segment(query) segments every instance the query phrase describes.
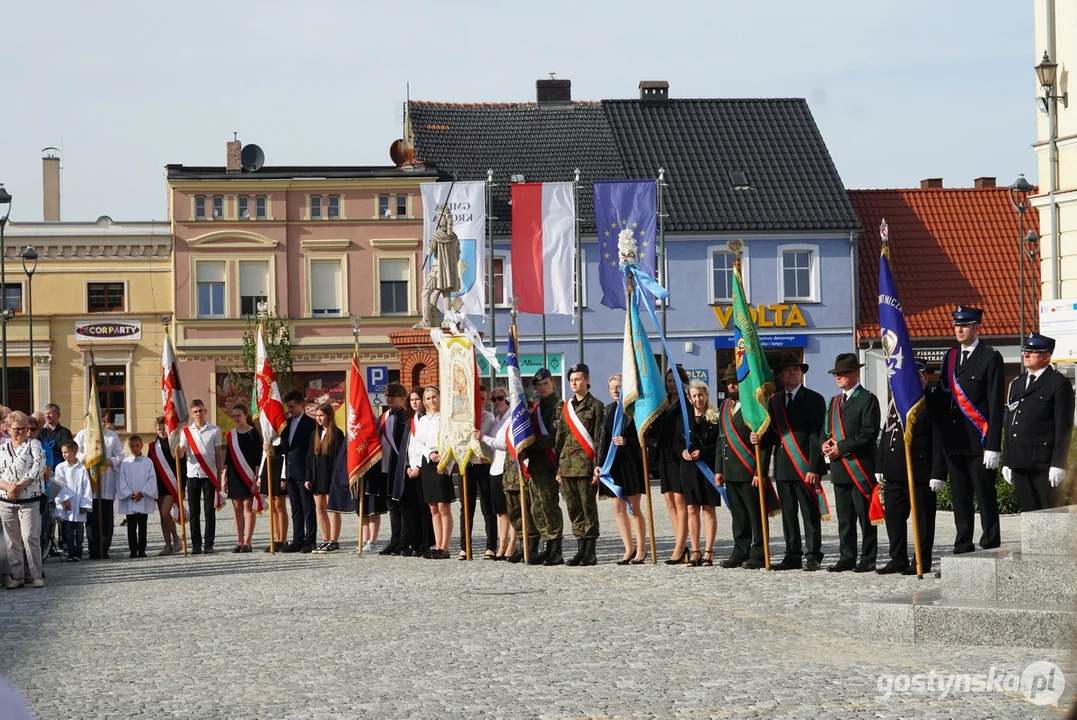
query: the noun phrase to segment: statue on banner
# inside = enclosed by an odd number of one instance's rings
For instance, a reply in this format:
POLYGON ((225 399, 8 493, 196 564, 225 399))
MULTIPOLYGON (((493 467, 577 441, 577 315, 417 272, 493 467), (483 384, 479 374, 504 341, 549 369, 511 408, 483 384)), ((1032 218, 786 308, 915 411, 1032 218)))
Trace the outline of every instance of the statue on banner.
POLYGON ((461 290, 461 276, 460 267, 461 253, 459 237, 454 233, 452 213, 446 208, 440 205, 436 207, 437 215, 437 226, 430 240, 426 256, 432 259, 431 266, 424 283, 421 299, 423 304, 422 318, 413 328, 418 329, 435 327, 440 324, 436 319, 440 304, 443 299, 448 302, 453 293, 461 290))

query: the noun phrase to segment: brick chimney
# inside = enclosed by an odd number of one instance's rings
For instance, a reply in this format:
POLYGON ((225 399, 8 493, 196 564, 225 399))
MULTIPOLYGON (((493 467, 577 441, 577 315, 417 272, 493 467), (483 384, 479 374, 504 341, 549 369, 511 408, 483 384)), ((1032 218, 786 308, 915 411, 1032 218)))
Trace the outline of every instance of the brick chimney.
POLYGON ((536 81, 536 99, 539 104, 564 103, 571 103, 572 99, 571 94, 571 80, 567 79, 541 79, 536 81))
POLYGON ((926 178, 921 181, 921 189, 938 188, 943 188, 943 178, 926 178))
POLYGON ((996 177, 982 177, 974 178, 974 187, 978 189, 988 188, 992 188, 996 187, 996 177))
POLYGON ((646 106, 667 106, 669 103, 669 82, 664 81, 640 81, 639 85, 640 97, 641 103, 646 106))
POLYGON ((226 142, 226 172, 240 172, 242 168, 241 165, 241 150, 242 146, 241 142, 236 140, 226 142))
POLYGON ((49 222, 57 222, 61 220, 60 169, 60 158, 50 151, 42 160, 43 178, 43 220, 49 222))

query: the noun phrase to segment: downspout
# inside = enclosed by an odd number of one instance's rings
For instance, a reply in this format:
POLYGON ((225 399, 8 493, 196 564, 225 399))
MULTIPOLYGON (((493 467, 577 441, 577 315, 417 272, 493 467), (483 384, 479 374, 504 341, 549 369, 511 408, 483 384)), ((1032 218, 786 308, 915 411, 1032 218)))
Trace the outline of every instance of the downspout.
MULTIPOLYGON (((1056 197, 1058 178, 1057 119, 1057 100, 1052 99, 1048 101, 1049 143, 1049 205, 1052 276, 1051 285, 1052 299, 1060 299, 1060 273, 1061 267, 1058 216, 1056 197)), ((1057 62, 1056 43, 1055 0, 1046 0, 1046 35, 1047 51, 1051 59, 1057 62)), ((1051 94, 1056 93, 1056 88, 1051 88, 1051 94)))

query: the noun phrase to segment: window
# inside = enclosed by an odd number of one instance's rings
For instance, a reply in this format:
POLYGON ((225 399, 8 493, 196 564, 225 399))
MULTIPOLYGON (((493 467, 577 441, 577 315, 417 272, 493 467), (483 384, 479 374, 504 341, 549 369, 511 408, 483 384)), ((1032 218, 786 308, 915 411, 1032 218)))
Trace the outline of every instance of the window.
POLYGON ((341 262, 337 260, 310 260, 310 281, 311 311, 312 317, 341 316, 341 262))
POLYGON ((256 219, 267 219, 267 197, 263 195, 261 196, 256 196, 256 219))
POLYGON ((405 258, 383 258, 379 260, 380 306, 381 315, 405 315, 409 313, 410 283, 410 261, 405 258))
POLYGON ((22 288, 21 284, 6 283, 4 289, 4 293, 6 297, 6 301, 4 305, 4 309, 11 309, 21 313, 22 309, 22 288))
POLYGON ((219 195, 213 197, 213 219, 221 219, 224 215, 224 197, 219 195))
POLYGON ((781 266, 779 276, 779 294, 782 302, 819 302, 819 254, 817 245, 784 245, 778 247, 781 266))
POLYGON ((712 252, 711 259, 712 287, 711 302, 732 301, 733 293, 733 272, 735 257, 732 252, 724 251, 712 252))
POLYGON ((111 423, 118 430, 126 429, 126 370, 124 366, 97 366, 95 377, 103 422, 111 423))
POLYGON ((124 308, 124 286, 123 282, 109 283, 94 282, 87 285, 87 306, 88 312, 122 312, 124 308))
POLYGON ((408 199, 406 195, 398 195, 396 198, 396 216, 399 218, 408 218, 408 199))
POLYGON ((201 195, 195 197, 195 219, 200 220, 206 219, 206 197, 201 195))
POLYGON ((390 206, 390 199, 388 195, 378 195, 378 217, 383 218, 387 218, 392 217, 390 206))
POLYGON ((341 216, 340 207, 340 195, 330 195, 328 198, 328 218, 338 218, 341 216))
POLYGON ((322 198, 318 195, 311 195, 309 199, 309 203, 310 219, 320 219, 322 216, 322 198))
POLYGON ((250 218, 249 200, 249 196, 238 196, 238 217, 242 220, 246 220, 250 218))
POLYGON ((196 264, 197 290, 197 316, 203 318, 225 317, 225 261, 203 261, 196 264))
POLYGON ((508 305, 508 296, 506 292, 506 274, 507 264, 505 256, 495 256, 492 263, 493 285, 493 301, 495 307, 502 307, 508 305))
POLYGON ((239 261, 240 314, 244 316, 256 316, 258 311, 258 303, 268 302, 268 291, 269 263, 265 261, 239 261))

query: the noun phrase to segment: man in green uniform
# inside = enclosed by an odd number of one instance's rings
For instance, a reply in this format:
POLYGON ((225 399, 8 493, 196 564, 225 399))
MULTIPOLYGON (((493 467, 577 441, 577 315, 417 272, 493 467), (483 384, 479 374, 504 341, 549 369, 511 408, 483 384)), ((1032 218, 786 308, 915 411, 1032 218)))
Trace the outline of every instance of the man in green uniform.
POLYGON ((568 370, 569 385, 575 396, 563 405, 561 420, 556 434, 555 453, 559 462, 557 480, 560 484, 578 546, 577 553, 565 563, 571 566, 597 564, 595 549, 599 532, 597 489, 598 478, 594 476, 595 440, 604 424, 605 406, 589 392, 590 381, 589 366, 580 362, 568 370))
POLYGON ((535 440, 524 452, 529 464, 528 469, 531 479, 526 485, 528 493, 527 498, 532 525, 545 543, 541 553, 530 554, 529 565, 559 565, 564 563, 562 551, 563 520, 559 502, 557 475, 557 460, 554 450, 558 420, 561 414, 561 402, 556 395, 551 373, 547 368, 541 368, 534 376, 532 384, 539 398, 532 411, 535 440))

